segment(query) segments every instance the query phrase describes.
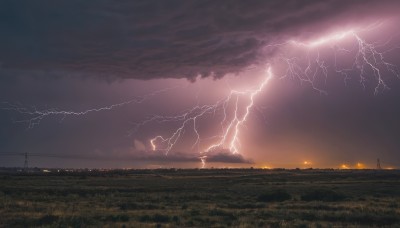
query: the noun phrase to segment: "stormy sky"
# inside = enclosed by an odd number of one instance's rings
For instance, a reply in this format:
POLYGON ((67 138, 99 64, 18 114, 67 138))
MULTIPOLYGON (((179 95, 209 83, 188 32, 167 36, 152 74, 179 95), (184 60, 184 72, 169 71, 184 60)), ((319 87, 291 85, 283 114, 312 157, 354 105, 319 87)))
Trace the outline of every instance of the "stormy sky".
MULTIPOLYGON (((398 31, 400 2, 395 0, 371 1, 352 0, 248 1, 73 1, 14 1, 0 0, 0 155, 0 166, 23 166, 24 158, 19 154, 30 153, 29 165, 41 167, 153 168, 162 167, 202 167, 202 159, 207 162, 206 167, 335 167, 345 164, 353 168, 359 162, 365 167, 375 167, 376 159, 380 158, 384 167, 400 167, 400 78, 400 35, 398 31), (170 137, 183 125, 183 114, 194 115, 193 108, 215 105, 235 91, 248 91, 257 87, 265 79, 267 67, 272 70, 273 78, 257 95, 244 124, 239 126, 240 144, 238 154, 230 149, 229 142, 234 136, 229 132, 227 141, 216 150, 207 151, 208 146, 216 144, 234 116, 235 106, 232 100, 193 121, 188 121, 179 138, 169 150, 164 149, 169 145, 158 140, 154 149, 151 141, 155 136, 170 137), (347 31, 355 32, 340 38, 331 34, 342 34, 347 31), (314 41, 324 41, 316 47, 308 47, 314 41)), ((243 117, 250 98, 246 95, 236 95, 232 98, 239 100, 237 114, 243 117)))

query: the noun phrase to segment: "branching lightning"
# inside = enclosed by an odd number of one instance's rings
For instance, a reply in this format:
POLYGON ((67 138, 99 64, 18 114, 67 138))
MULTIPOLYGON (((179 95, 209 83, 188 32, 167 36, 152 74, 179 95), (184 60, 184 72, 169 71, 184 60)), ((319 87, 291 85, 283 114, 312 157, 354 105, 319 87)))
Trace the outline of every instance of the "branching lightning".
POLYGON ((153 150, 163 150, 167 154, 174 146, 178 141, 184 132, 186 127, 190 126, 193 130, 196 136, 192 148, 199 146, 199 143, 205 139, 201 138, 197 125, 197 120, 210 114, 214 116, 218 112, 222 112, 222 119, 220 123, 221 127, 221 134, 206 138, 209 139, 218 139, 218 141, 207 148, 202 154, 201 161, 205 162, 207 153, 216 150, 220 150, 227 149, 234 154, 239 153, 240 144, 240 140, 239 136, 241 127, 248 118, 249 115, 254 104, 255 97, 261 92, 271 79, 273 75, 270 68, 268 68, 265 78, 257 88, 243 91, 232 90, 228 96, 212 105, 196 106, 180 115, 169 117, 171 116, 154 116, 138 125, 142 126, 149 122, 154 121, 160 122, 179 121, 183 123, 168 137, 164 137, 160 135, 156 136, 149 141, 153 150), (233 106, 233 117, 229 119, 228 118, 227 112, 229 104, 233 106), (248 98, 247 104, 241 109, 239 101, 244 98, 248 98), (240 111, 244 111, 244 114, 240 114, 240 111))
POLYGON ((138 104, 142 103, 150 98, 162 93, 178 88, 179 87, 170 87, 172 88, 167 88, 150 93, 143 96, 139 96, 129 100, 107 106, 96 108, 89 109, 82 111, 74 111, 60 110, 56 108, 46 109, 40 109, 35 106, 30 107, 26 107, 20 104, 14 104, 6 102, 3 102, 4 107, 0 108, 3 110, 13 111, 25 116, 27 116, 27 118, 16 120, 13 122, 20 123, 26 123, 28 126, 28 128, 32 128, 40 124, 43 119, 50 117, 55 117, 59 116, 61 121, 65 119, 68 116, 82 116, 96 112, 108 111, 125 106, 131 104, 138 104))
MULTIPOLYGON (((383 44, 371 43, 364 39, 358 34, 361 30, 352 29, 335 33, 306 42, 293 40, 280 44, 267 46, 284 50, 293 48, 302 53, 301 55, 289 56, 282 50, 276 60, 286 66, 283 76, 308 84, 314 89, 322 94, 328 94, 318 83, 321 79, 326 83, 330 71, 344 76, 345 84, 349 80, 351 72, 357 72, 361 84, 365 89, 367 80, 372 76, 375 83, 374 94, 389 88, 383 74, 390 73, 400 78, 399 67, 385 60, 385 54, 400 47, 385 48, 389 41, 383 44), (333 65, 329 65, 319 50, 328 45, 333 46, 334 60, 333 65), (338 55, 343 53, 352 60, 348 66, 342 68, 338 62, 338 55), (353 49, 339 48, 338 43, 350 39, 354 42, 353 49)), ((274 67, 275 74, 272 73, 271 65, 259 85, 255 88, 242 91, 232 89, 226 97, 217 101, 213 104, 203 105, 198 104, 173 116, 153 115, 141 122, 134 124, 131 134, 150 123, 168 123, 175 122, 178 126, 168 135, 156 135, 148 141, 153 151, 164 151, 166 155, 178 144, 187 130, 193 131, 195 136, 191 149, 196 149, 199 153, 199 157, 204 167, 206 163, 208 153, 221 150, 228 150, 233 154, 239 154, 241 147, 240 137, 242 128, 249 117, 252 109, 256 108, 255 103, 256 98, 267 86, 277 73, 274 67), (199 120, 207 118, 219 118, 220 128, 219 132, 212 136, 204 137, 198 126, 199 120)), ((29 108, 9 103, 4 109, 17 112, 30 117, 16 121, 27 123, 30 128, 36 126, 45 118, 51 116, 60 116, 64 118, 68 116, 80 116, 95 112, 110 110, 133 103, 141 103, 153 96, 170 90, 170 88, 151 93, 145 96, 104 107, 86 110, 81 112, 65 111, 54 109, 40 110, 35 107, 29 108)))
POLYGON ((282 77, 288 77, 297 79, 301 82, 309 83, 313 88, 321 93, 326 94, 327 92, 315 85, 316 78, 323 76, 325 83, 328 76, 328 67, 325 62, 320 57, 319 47, 328 44, 333 44, 344 39, 353 38, 355 45, 353 50, 342 48, 336 45, 334 47, 334 71, 343 75, 346 84, 350 78, 348 73, 358 71, 359 79, 361 85, 366 89, 366 82, 369 80, 367 75, 371 72, 375 79, 376 83, 374 90, 375 95, 381 91, 389 88, 384 79, 382 71, 388 72, 400 78, 400 71, 397 66, 385 60, 385 54, 399 48, 398 46, 380 51, 377 48, 384 48, 386 45, 392 38, 383 44, 369 43, 358 35, 356 30, 348 30, 350 31, 340 32, 308 42, 292 41, 290 43, 296 46, 306 48, 306 64, 304 64, 304 59, 297 57, 288 58, 284 56, 280 56, 280 59, 284 61, 287 65, 286 74, 282 77), (354 52, 354 56, 347 56, 353 59, 351 63, 350 67, 344 68, 339 67, 337 63, 337 57, 338 53, 343 53, 350 55, 354 52), (316 53, 316 56, 312 57, 311 53, 316 53))

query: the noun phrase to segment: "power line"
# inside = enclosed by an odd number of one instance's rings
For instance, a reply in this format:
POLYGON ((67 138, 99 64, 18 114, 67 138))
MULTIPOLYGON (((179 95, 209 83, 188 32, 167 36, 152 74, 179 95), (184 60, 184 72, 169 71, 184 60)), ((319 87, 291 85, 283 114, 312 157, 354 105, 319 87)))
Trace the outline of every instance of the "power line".
POLYGON ((25 152, 25 158, 24 167, 24 171, 27 172, 28 170, 28 154, 29 153, 25 152))

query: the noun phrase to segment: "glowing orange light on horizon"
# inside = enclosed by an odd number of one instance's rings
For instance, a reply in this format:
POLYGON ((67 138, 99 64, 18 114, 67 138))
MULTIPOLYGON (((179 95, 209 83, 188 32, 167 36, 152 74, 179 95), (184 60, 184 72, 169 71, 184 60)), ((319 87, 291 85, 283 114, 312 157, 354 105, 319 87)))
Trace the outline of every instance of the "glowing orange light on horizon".
POLYGON ((312 165, 312 162, 308 161, 304 161, 303 164, 306 165, 312 165))
POLYGON ((362 163, 358 162, 356 165, 357 169, 364 169, 365 167, 366 166, 362 163))
POLYGON ((346 164, 342 164, 340 167, 340 169, 350 169, 350 167, 346 164))

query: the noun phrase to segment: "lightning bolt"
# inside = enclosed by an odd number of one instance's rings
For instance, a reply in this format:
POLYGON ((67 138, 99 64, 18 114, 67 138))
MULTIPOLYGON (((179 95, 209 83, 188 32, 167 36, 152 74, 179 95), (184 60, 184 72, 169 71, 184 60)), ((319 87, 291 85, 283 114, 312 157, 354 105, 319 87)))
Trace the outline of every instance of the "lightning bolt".
POLYGON ((206 140, 217 139, 217 142, 211 145, 202 152, 200 157, 203 167, 205 167, 207 157, 207 153, 217 150, 228 149, 231 153, 235 154, 239 153, 240 145, 240 129, 247 120, 254 105, 254 101, 256 97, 264 88, 273 77, 273 76, 270 66, 267 71, 264 79, 257 88, 243 91, 231 90, 230 94, 225 98, 216 102, 215 104, 210 105, 196 106, 176 116, 154 116, 138 125, 142 126, 152 121, 157 121, 158 123, 174 121, 179 121, 183 123, 169 136, 165 137, 158 135, 151 139, 150 142, 152 150, 158 150, 165 151, 166 155, 173 148, 184 133, 186 128, 190 127, 194 131, 196 138, 191 148, 199 147, 200 142, 206 140), (222 112, 222 119, 220 122, 222 133, 203 139, 201 137, 197 125, 198 119, 211 115, 215 116, 217 112, 222 112), (233 114, 231 118, 228 118, 228 106, 233 106, 233 114), (240 105, 240 100, 247 98, 247 103, 242 109, 240 105), (245 112, 242 115, 240 112, 241 110, 245 112))
POLYGON ((39 109, 35 106, 30 107, 26 107, 20 104, 14 104, 6 102, 3 102, 4 107, 1 108, 2 110, 13 111, 28 117, 21 119, 13 121, 16 123, 25 123, 28 125, 28 129, 32 128, 40 124, 43 119, 55 116, 60 116, 60 121, 64 120, 68 116, 82 116, 90 114, 95 112, 108 111, 128 105, 133 104, 139 104, 155 96, 181 87, 177 86, 175 87, 167 88, 155 91, 145 95, 132 98, 132 99, 102 107, 89 109, 82 111, 74 111, 60 110, 56 108, 44 109, 39 109))
POLYGON ((353 38, 355 45, 353 50, 347 49, 334 45, 334 71, 345 76, 344 80, 346 85, 350 77, 350 72, 359 71, 359 82, 365 90, 368 79, 368 72, 371 72, 376 81, 376 85, 374 89, 375 96, 381 91, 389 88, 384 79, 382 71, 388 72, 400 78, 400 71, 397 66, 385 60, 385 54, 399 48, 398 46, 381 51, 377 50, 386 46, 394 37, 390 37, 390 39, 382 44, 371 43, 362 38, 357 32, 373 29, 371 28, 360 30, 351 30, 332 34, 306 43, 293 40, 288 43, 295 46, 305 48, 306 52, 305 64, 303 59, 299 57, 295 57, 289 58, 281 55, 280 59, 286 63, 287 67, 286 72, 282 78, 288 77, 310 84, 312 88, 323 94, 327 94, 327 92, 316 85, 316 80, 318 76, 323 76, 325 83, 328 76, 328 67, 325 62, 320 57, 320 52, 319 47, 323 45, 335 43, 344 39, 353 38), (338 53, 345 53, 349 55, 354 52, 355 54, 349 58, 355 59, 349 68, 339 68, 337 62, 337 57, 338 53), (311 55, 316 51, 316 56, 311 55))
POLYGON ((240 141, 239 136, 240 128, 244 123, 247 119, 250 113, 251 108, 253 107, 255 98, 263 89, 268 83, 272 79, 273 75, 270 66, 267 71, 267 75, 261 83, 259 87, 254 90, 245 91, 243 92, 233 90, 229 99, 231 99, 232 95, 248 96, 251 99, 245 107, 245 114, 240 117, 238 113, 239 106, 238 103, 238 96, 236 98, 234 113, 234 117, 228 126, 224 131, 224 133, 220 141, 216 144, 211 145, 206 151, 207 152, 220 147, 223 146, 228 139, 229 132, 233 132, 233 135, 231 139, 228 144, 229 146, 229 150, 234 154, 239 152, 240 141))

